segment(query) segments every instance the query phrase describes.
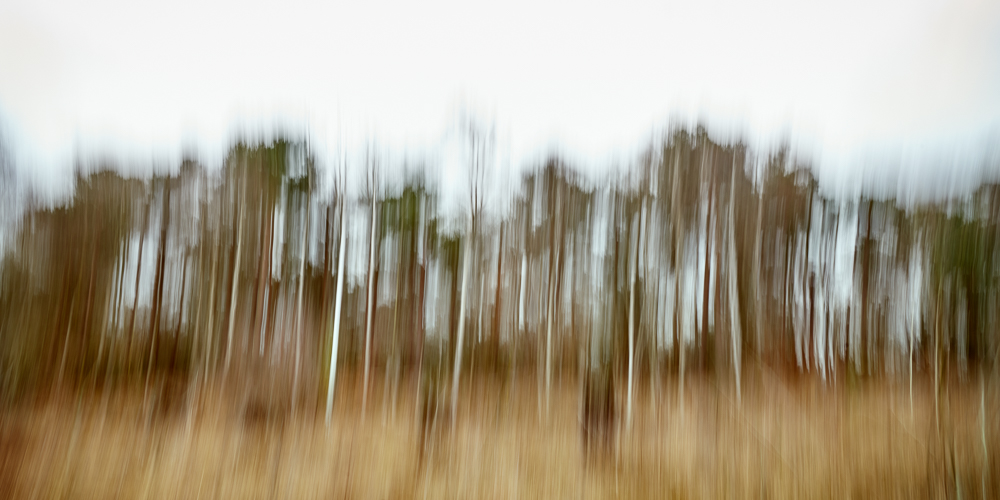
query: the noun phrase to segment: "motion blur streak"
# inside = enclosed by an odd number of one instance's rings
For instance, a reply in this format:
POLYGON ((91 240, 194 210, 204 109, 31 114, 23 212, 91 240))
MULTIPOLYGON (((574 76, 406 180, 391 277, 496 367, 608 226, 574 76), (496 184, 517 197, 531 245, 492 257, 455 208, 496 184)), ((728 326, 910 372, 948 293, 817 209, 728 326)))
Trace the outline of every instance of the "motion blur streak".
POLYGON ((339 161, 322 175, 308 141, 294 137, 236 141, 217 170, 190 160, 148 177, 123 177, 114 165, 78 166, 71 198, 52 205, 21 184, 7 152, 1 155, 5 242, 0 281, 0 494, 9 498, 397 498, 401 497, 844 498, 998 498, 1000 491, 997 379, 1000 374, 1000 184, 988 183, 948 199, 920 202, 879 194, 837 198, 823 191, 809 167, 784 147, 760 152, 739 141, 716 140, 703 128, 675 127, 655 138, 626 168, 588 176, 556 154, 520 175, 509 190, 498 183, 495 127, 469 117, 460 124, 467 184, 458 210, 444 210, 433 168, 392 165, 390 157, 373 145, 360 162, 339 161))

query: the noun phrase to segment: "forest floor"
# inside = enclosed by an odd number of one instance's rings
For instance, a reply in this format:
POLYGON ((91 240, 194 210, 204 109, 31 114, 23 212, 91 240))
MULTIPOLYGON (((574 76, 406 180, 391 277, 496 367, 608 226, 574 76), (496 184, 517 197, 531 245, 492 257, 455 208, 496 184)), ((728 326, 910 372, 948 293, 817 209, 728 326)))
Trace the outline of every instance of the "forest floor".
POLYGON ((996 385, 988 386, 982 403, 978 383, 955 384, 942 402, 940 434, 935 419, 933 391, 925 378, 914 383, 912 407, 907 382, 871 382, 854 386, 825 384, 809 376, 789 382, 766 371, 747 369, 739 404, 730 383, 718 390, 713 378, 689 376, 681 409, 674 379, 667 379, 654 394, 647 382, 638 386, 631 429, 622 428, 612 448, 585 458, 579 421, 579 385, 565 377, 553 393, 548 418, 540 409, 545 401, 535 376, 521 375, 516 384, 464 379, 456 426, 443 419, 420 455, 420 426, 412 382, 401 384, 395 407, 375 380, 364 417, 357 377, 341 376, 332 424, 326 427, 322 408, 293 416, 216 394, 218 387, 158 408, 137 389, 55 396, 0 413, 0 498, 209 498, 838 498, 1000 498, 1000 431, 996 385))

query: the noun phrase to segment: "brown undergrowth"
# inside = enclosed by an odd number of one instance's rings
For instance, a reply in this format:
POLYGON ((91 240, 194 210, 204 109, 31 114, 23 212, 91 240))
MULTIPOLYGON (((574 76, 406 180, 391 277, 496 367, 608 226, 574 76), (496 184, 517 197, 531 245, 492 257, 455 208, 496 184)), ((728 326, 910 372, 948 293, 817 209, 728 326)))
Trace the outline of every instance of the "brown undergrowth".
POLYGON ((421 424, 411 383, 402 382, 395 405, 376 380, 363 420, 357 376, 341 376, 332 425, 325 427, 322 408, 298 409, 295 413, 252 398, 227 397, 222 386, 184 392, 171 400, 172 411, 157 411, 156 399, 138 389, 58 396, 5 411, 0 422, 0 496, 7 498, 290 498, 958 498, 997 498, 1000 493, 1000 430, 995 426, 998 404, 993 385, 985 390, 985 434, 977 383, 953 388, 942 401, 940 432, 935 418, 933 395, 926 380, 915 383, 912 414, 907 384, 876 381, 851 387, 813 382, 786 383, 766 371, 747 369, 740 403, 729 384, 716 384, 714 378, 690 376, 682 411, 674 379, 664 379, 655 395, 646 381, 639 387, 631 426, 616 433, 613 446, 598 456, 584 457, 580 427, 580 386, 564 377, 546 416, 536 375, 519 375, 516 385, 478 377, 463 381, 457 422, 441 419, 419 454, 421 424))

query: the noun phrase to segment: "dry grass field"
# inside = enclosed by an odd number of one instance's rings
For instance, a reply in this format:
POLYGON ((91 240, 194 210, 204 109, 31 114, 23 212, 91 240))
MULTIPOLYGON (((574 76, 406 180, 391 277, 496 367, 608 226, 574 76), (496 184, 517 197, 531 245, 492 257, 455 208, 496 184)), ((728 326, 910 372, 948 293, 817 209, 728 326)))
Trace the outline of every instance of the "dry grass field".
POLYGON ((908 387, 884 382, 855 387, 829 386, 811 380, 789 383, 762 372, 748 373, 740 405, 729 388, 719 391, 710 379, 689 378, 683 411, 678 403, 675 383, 668 379, 654 399, 647 385, 640 386, 631 429, 621 428, 611 450, 599 450, 585 458, 581 440, 578 385, 564 377, 561 390, 554 391, 548 418, 541 413, 536 377, 520 376, 517 386, 465 379, 457 423, 440 420, 421 457, 416 399, 402 389, 394 406, 377 381, 363 419, 359 384, 353 376, 342 377, 331 427, 325 425, 322 411, 297 411, 295 417, 262 404, 227 396, 219 387, 178 396, 169 405, 151 397, 144 405, 142 390, 58 396, 4 412, 0 426, 0 497, 31 499, 94 498, 159 498, 170 499, 261 498, 763 498, 1000 498, 1000 445, 995 388, 986 388, 984 434, 978 384, 968 383, 952 390, 943 403, 940 435, 935 424, 933 394, 925 381, 917 381, 911 414, 908 387))

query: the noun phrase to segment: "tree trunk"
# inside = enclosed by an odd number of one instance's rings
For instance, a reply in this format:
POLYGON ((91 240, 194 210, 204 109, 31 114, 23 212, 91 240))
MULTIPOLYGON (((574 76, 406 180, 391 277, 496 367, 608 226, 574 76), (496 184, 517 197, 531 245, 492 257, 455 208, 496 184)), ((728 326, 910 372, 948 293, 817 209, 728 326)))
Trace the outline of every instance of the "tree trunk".
POLYGON ((345 226, 346 222, 345 203, 341 200, 341 218, 340 229, 341 235, 339 247, 335 312, 334 314, 330 363, 329 372, 325 421, 328 428, 332 417, 332 409, 334 394, 338 348, 339 344, 340 322, 343 298, 344 274, 344 265, 346 250, 346 233, 345 226))
MULTIPOLYGON (((730 315, 730 330, 732 345, 733 367, 737 393, 737 401, 741 403, 741 370, 740 366, 741 356, 741 341, 742 335, 741 331, 737 285, 738 269, 738 262, 736 258, 735 215, 735 174, 736 170, 734 161, 734 167, 732 171, 731 182, 728 236, 729 246, 728 250, 729 258, 728 272, 730 315)), ((754 277, 759 280, 759 275, 754 277)))
POLYGON ((141 273, 141 269, 145 235, 148 229, 148 224, 151 205, 147 203, 141 231, 138 249, 138 254, 136 276, 132 309, 130 315, 128 334, 127 358, 127 366, 131 367, 132 358, 133 354, 132 350, 134 335, 134 328, 139 295, 139 288, 141 273))
POLYGON ((376 282, 375 272, 376 246, 376 234, 377 214, 375 193, 373 188, 372 195, 370 242, 368 274, 368 286, 367 313, 365 343, 362 410, 362 415, 364 416, 366 409, 371 359, 371 348, 373 331, 373 326, 375 303, 375 297, 374 293, 376 282))
POLYGON ((550 244, 549 273, 546 306, 546 342, 545 365, 545 411, 547 416, 550 404, 552 369, 552 321, 554 313, 555 289, 555 279, 556 261, 559 257, 556 253, 556 224, 559 218, 554 215, 558 210, 558 195, 559 191, 556 187, 555 192, 555 203, 550 205, 552 218, 550 222, 550 244))
POLYGON ((269 326, 272 322, 273 313, 272 302, 276 302, 273 297, 272 268, 273 262, 274 240, 274 219, 277 208, 272 198, 269 211, 267 227, 267 248, 262 285, 264 299, 261 305, 262 310, 261 315, 261 323, 259 333, 259 355, 263 358, 266 341, 270 336, 269 326))
POLYGON ((464 336, 466 295, 467 283, 469 272, 469 262, 471 259, 471 240, 473 236, 471 230, 466 238, 464 255, 462 256, 463 262, 462 281, 460 295, 459 313, 457 337, 457 344, 455 350, 455 357, 451 399, 451 420, 453 429, 455 428, 457 415, 458 393, 461 368, 462 351, 464 336))
POLYGON ((497 280, 495 289, 494 316, 491 331, 492 341, 491 349, 493 357, 494 368, 496 368, 499 360, 500 332, 501 300, 502 269, 503 253, 504 224, 501 223, 499 235, 497 263, 497 280))
POLYGON ((181 292, 179 304, 178 319, 174 331, 174 344, 172 352, 170 365, 172 370, 175 368, 178 346, 180 342, 180 337, 184 311, 185 309, 186 283, 188 259, 188 255, 186 251, 185 253, 182 266, 182 275, 181 292))
POLYGON ((629 275, 629 306, 628 329, 628 364, 627 387, 626 410, 626 428, 631 428, 632 403, 633 396, 634 374, 635 340, 635 287, 637 278, 639 251, 642 235, 642 221, 645 217, 645 206, 641 215, 635 222, 636 230, 636 245, 634 253, 630 251, 631 269, 629 275))
POLYGON ((869 343, 869 330, 868 326, 869 310, 870 255, 871 253, 871 231, 873 202, 869 200, 868 205, 865 238, 863 242, 862 269, 862 300, 860 316, 860 332, 859 347, 861 351, 861 358, 862 373, 869 373, 869 359, 868 355, 869 343))
POLYGON ((241 192, 239 213, 237 221, 237 239, 235 253, 235 260, 233 264, 232 275, 232 285, 230 293, 230 307, 228 323, 228 328, 226 348, 226 355, 224 365, 225 372, 228 373, 232 355, 236 308, 238 303, 238 286, 240 270, 240 261, 242 254, 242 248, 243 230, 245 211, 245 190, 241 192))
MULTIPOLYGON (((92 255, 89 268, 89 275, 87 296, 87 300, 85 310, 83 328, 83 335, 81 335, 81 360, 85 361, 92 329, 91 326, 91 313, 93 308, 94 296, 94 288, 96 273, 97 244, 95 240, 92 244, 92 255)), ((80 373, 78 380, 84 380, 85 363, 80 361, 79 366, 80 373)))
POLYGON ((808 303, 808 335, 803 350, 803 357, 806 370, 810 370, 810 366, 816 364, 814 359, 809 358, 813 355, 814 337, 814 318, 815 312, 814 293, 814 279, 810 275, 810 267, 809 263, 813 213, 814 192, 810 191, 808 210, 806 215, 807 221, 805 248, 803 271, 803 293, 808 295, 804 299, 804 308, 808 303))
MULTIPOLYGON (((698 343, 699 355, 698 364, 700 369, 704 369, 705 357, 705 345, 708 340, 709 331, 708 326, 709 313, 708 315, 711 269, 711 257, 712 239, 710 233, 714 200, 715 182, 713 169, 709 186, 709 194, 705 227, 705 245, 706 243, 704 262, 705 269, 704 274, 702 309, 701 337, 698 343)), ((708 168, 712 168, 710 163, 707 162, 708 168)))
POLYGON ((309 231, 311 227, 309 218, 311 206, 308 193, 307 192, 306 203, 306 211, 304 217, 301 245, 302 256, 299 271, 299 281, 298 285, 295 323, 296 327, 296 340, 292 395, 292 401, 293 413, 297 406, 300 374, 301 370, 301 356, 303 331, 302 316, 304 285, 306 279, 305 272, 306 262, 308 258, 308 246, 309 231))
POLYGON ((160 317, 162 309, 163 290, 165 278, 164 274, 165 269, 166 240, 168 235, 167 231, 169 223, 169 205, 170 189, 165 180, 163 188, 164 192, 161 216, 161 225, 160 238, 158 244, 159 248, 153 302, 153 309, 150 319, 150 351, 145 384, 145 389, 148 390, 151 374, 156 361, 157 354, 156 349, 159 333, 160 317))
POLYGON ((757 201, 757 217, 754 248, 753 267, 754 298, 756 306, 756 310, 754 314, 756 325, 755 331, 756 339, 755 346, 758 362, 763 348, 764 312, 763 291, 761 285, 762 278, 761 273, 762 244, 762 218, 764 202, 762 186, 757 201))
MULTIPOLYGON (((112 303, 114 308, 111 319, 111 332, 117 339, 120 322, 120 315, 125 271, 129 247, 127 238, 120 246, 120 250, 121 254, 118 260, 116 285, 113 280, 113 290, 112 303)), ((112 354, 116 343, 112 340, 108 346, 108 360, 106 361, 105 380, 105 386, 110 380, 112 354)), ((97 365, 99 367, 102 360, 103 348, 99 348, 97 365)), ((101 344, 103 347, 104 341, 103 334, 101 344)))
MULTIPOLYGON (((209 293, 207 326, 205 339, 204 368, 206 373, 211 370, 212 359, 212 355, 214 325, 214 316, 216 308, 216 296, 217 270, 221 244, 221 240, 217 240, 214 245, 212 256, 211 281, 209 293)), ((203 380, 207 380, 207 377, 203 380)))

